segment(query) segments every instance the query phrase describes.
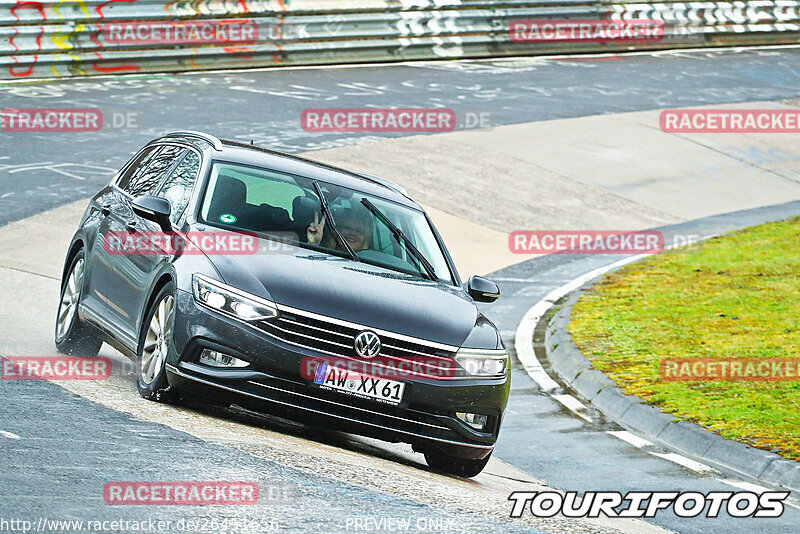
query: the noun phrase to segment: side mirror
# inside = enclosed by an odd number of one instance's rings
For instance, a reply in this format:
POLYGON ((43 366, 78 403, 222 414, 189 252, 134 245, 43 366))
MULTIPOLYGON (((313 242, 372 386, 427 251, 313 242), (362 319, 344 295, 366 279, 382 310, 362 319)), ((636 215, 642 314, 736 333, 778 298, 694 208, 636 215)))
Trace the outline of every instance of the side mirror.
POLYGON ((171 205, 169 201, 163 198, 149 195, 143 195, 135 199, 132 203, 132 208, 135 214, 143 218, 154 222, 160 226, 165 231, 171 230, 171 226, 169 218, 171 213, 171 205))
POLYGON ((499 287, 493 282, 483 277, 475 275, 468 280, 467 287, 467 292, 475 301, 482 302, 494 302, 500 295, 499 287))

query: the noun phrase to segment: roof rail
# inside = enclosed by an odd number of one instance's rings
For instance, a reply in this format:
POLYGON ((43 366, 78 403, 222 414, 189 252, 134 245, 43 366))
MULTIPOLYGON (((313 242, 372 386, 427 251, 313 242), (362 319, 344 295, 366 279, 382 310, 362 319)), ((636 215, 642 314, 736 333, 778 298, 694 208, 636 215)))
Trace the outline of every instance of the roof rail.
POLYGON ((212 145, 216 151, 222 151, 222 142, 218 138, 206 133, 194 131, 177 131, 175 132, 171 132, 163 137, 191 137, 201 139, 206 141, 212 145))
POLYGON ((356 173, 358 176, 393 190, 398 193, 402 194, 404 196, 408 197, 408 193, 403 187, 387 179, 383 178, 373 175, 365 173, 356 173))

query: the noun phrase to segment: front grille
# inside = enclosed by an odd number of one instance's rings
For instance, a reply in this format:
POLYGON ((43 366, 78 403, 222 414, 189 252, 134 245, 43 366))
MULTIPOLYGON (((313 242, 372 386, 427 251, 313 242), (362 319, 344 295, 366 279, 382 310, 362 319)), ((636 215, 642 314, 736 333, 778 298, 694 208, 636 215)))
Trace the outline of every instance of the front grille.
MULTIPOLYGON (((183 378, 238 394, 244 395, 244 399, 236 399, 236 404, 248 408, 247 398, 265 402, 255 409, 298 420, 297 409, 317 421, 336 421, 334 428, 384 439, 403 441, 409 443, 432 441, 442 444, 487 449, 493 448, 496 435, 478 435, 458 430, 463 427, 445 413, 438 413, 413 405, 403 408, 375 403, 365 403, 327 391, 307 388, 292 382, 265 375, 256 379, 241 381, 220 380, 203 374, 201 365, 182 363, 177 368, 168 364, 168 370, 183 378)), ((307 423, 309 418, 300 419, 307 423)))
POLYGON ((347 415, 349 419, 376 422, 394 423, 399 429, 426 433, 436 432, 440 437, 453 437, 447 434, 454 434, 451 428, 441 422, 448 415, 430 413, 409 407, 403 408, 378 403, 366 404, 360 404, 338 394, 322 390, 304 390, 295 384, 284 383, 279 385, 263 381, 248 381, 248 383, 260 387, 260 393, 266 393, 270 396, 279 395, 289 395, 295 398, 302 398, 304 402, 315 406, 324 407, 326 412, 347 415))
POLYGON ((427 378, 451 378, 462 374, 454 359, 456 349, 433 343, 416 342, 383 332, 380 333, 381 351, 377 358, 369 360, 364 360, 357 355, 354 348, 355 337, 368 327, 352 326, 339 321, 328 320, 318 315, 305 314, 295 309, 288 310, 282 307, 277 318, 265 320, 258 323, 260 328, 271 335, 291 344, 298 345, 338 357, 360 361, 368 361, 378 367, 385 364, 412 374, 427 378))

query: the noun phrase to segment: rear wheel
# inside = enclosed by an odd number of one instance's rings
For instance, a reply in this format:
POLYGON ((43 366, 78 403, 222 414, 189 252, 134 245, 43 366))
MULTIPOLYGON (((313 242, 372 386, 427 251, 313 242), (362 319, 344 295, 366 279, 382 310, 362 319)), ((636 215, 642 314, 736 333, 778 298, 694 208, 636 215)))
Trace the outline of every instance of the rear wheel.
POLYGON ((481 460, 457 458, 437 451, 430 451, 424 453, 427 464, 433 469, 457 476, 470 478, 478 475, 486 466, 492 454, 481 460))
POLYGON ((84 251, 80 250, 73 258, 62 285, 55 327, 55 343, 58 350, 64 354, 80 356, 96 356, 99 352, 102 341, 92 327, 81 320, 78 313, 78 307, 80 303, 83 289, 84 271, 84 251))
POLYGON ((138 369, 137 387, 141 396, 150 400, 166 402, 175 402, 179 397, 174 389, 169 387, 167 380, 165 368, 168 356, 174 349, 173 334, 175 307, 175 285, 171 282, 163 287, 158 293, 146 315, 137 351, 138 369))

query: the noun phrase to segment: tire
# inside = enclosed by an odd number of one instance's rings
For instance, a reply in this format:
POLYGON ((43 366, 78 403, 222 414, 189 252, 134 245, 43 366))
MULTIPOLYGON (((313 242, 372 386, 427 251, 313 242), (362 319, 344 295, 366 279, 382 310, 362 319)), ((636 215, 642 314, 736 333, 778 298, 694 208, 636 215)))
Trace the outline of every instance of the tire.
POLYGON ((430 451, 424 453, 427 464, 433 469, 445 473, 462 477, 471 478, 478 475, 486 466, 492 454, 489 454, 486 458, 479 460, 458 458, 436 451, 430 451))
POLYGON ((69 355, 90 357, 97 356, 103 341, 94 329, 79 318, 78 310, 84 286, 84 252, 81 248, 70 263, 67 273, 62 283, 54 333, 56 346, 59 352, 69 355))
POLYGON ((149 400, 171 403, 177 402, 180 397, 175 389, 170 387, 167 380, 165 365, 170 355, 175 351, 173 335, 175 308, 175 287, 173 282, 168 282, 159 292, 145 315, 137 349, 137 388, 141 396, 149 400))

